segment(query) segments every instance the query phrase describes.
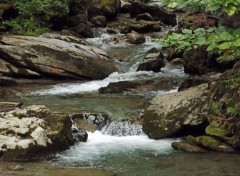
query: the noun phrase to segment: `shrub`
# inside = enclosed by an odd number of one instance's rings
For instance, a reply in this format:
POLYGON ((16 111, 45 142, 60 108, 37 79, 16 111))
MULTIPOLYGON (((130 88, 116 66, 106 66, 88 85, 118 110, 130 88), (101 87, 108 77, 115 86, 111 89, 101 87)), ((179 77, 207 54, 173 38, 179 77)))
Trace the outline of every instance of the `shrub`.
POLYGON ((69 10, 68 5, 69 7, 69 0, 13 0, 15 7, 18 11, 20 15, 16 18, 5 22, 4 23, 12 28, 12 32, 16 34, 35 35, 45 32, 51 27, 50 21, 55 18, 60 18, 68 14, 69 10))

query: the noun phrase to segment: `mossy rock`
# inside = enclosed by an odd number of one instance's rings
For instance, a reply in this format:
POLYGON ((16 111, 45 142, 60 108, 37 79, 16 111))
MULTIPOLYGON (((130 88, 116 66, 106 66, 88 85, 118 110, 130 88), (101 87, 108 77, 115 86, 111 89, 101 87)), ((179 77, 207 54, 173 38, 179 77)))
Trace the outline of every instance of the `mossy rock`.
POLYGON ((196 145, 197 145, 211 151, 222 152, 235 152, 235 150, 230 146, 222 142, 221 142, 215 138, 213 137, 208 136, 204 136, 194 137, 190 135, 190 136, 187 137, 186 141, 191 144, 196 145))
POLYGON ((228 131, 222 128, 218 128, 210 125, 205 129, 206 134, 210 136, 212 136, 222 138, 226 137, 229 133, 228 131))
POLYGON ((204 153, 208 152, 207 150, 200 147, 196 145, 191 144, 185 141, 181 141, 179 142, 173 142, 171 145, 174 149, 187 152, 200 153, 204 153))
POLYGON ((158 96, 151 100, 148 106, 145 111, 143 121, 143 131, 151 138, 155 139, 159 139, 168 137, 179 136, 185 133, 186 134, 198 133, 204 130, 206 126, 206 99, 207 101, 206 92, 207 92, 206 85, 200 85, 200 86, 188 89, 184 91, 158 96))

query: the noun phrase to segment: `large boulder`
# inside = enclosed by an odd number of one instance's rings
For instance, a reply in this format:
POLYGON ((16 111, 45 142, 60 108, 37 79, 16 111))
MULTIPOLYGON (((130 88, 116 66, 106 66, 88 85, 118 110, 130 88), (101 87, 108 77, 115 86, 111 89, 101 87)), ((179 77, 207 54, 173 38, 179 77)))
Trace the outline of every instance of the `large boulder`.
POLYGON ((63 36, 55 34, 51 34, 39 37, 17 36, 2 36, 0 40, 1 44, 0 45, 0 73, 3 75, 19 77, 45 77, 79 79, 102 79, 106 77, 111 73, 117 70, 113 63, 109 61, 106 53, 98 48, 91 46, 84 41, 74 36, 63 36))
POLYGON ((164 24, 169 25, 175 26, 177 24, 176 19, 176 15, 171 13, 164 10, 160 7, 157 5, 151 5, 145 4, 141 2, 136 2, 138 1, 134 2, 133 2, 130 7, 129 10, 131 17, 135 17, 140 14, 149 13, 155 20, 159 20, 164 23, 164 24))
POLYGON ((144 114, 143 123, 143 130, 150 138, 157 139, 176 136, 183 134, 187 134, 198 133, 204 130, 207 124, 207 107, 206 105, 208 89, 207 91, 207 86, 208 85, 204 84, 199 86, 191 88, 181 92, 157 96, 152 100, 151 99, 150 104, 146 109, 144 114))
POLYGON ((33 159, 40 159, 40 157, 49 155, 50 153, 64 150, 69 148, 69 146, 73 144, 73 138, 71 130, 72 123, 69 117, 63 115, 57 114, 53 114, 47 107, 39 105, 34 105, 23 108, 17 108, 13 110, 6 112, 0 112, 0 158, 3 160, 7 160, 11 161, 16 160, 23 160, 27 161, 33 159))

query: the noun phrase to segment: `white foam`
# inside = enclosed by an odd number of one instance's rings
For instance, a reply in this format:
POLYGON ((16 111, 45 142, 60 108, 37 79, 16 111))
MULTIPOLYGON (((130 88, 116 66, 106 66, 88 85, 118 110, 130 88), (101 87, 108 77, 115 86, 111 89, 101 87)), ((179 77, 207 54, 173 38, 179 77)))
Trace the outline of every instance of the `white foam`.
POLYGON ((173 139, 155 140, 149 139, 146 135, 136 136, 125 136, 119 137, 115 136, 103 135, 101 132, 97 131, 93 133, 88 133, 88 141, 85 143, 80 143, 74 146, 69 150, 59 155, 60 160, 67 162, 65 163, 72 162, 70 163, 79 162, 93 162, 98 160, 105 156, 112 155, 123 152, 133 152, 139 149, 143 150, 150 151, 155 154, 167 154, 173 150, 170 144, 174 141, 173 139))
POLYGON ((118 73, 116 72, 111 74, 110 76, 103 80, 86 82, 87 83, 79 83, 63 84, 59 84, 54 86, 49 89, 41 90, 30 93, 32 95, 55 95, 68 94, 85 93, 98 91, 100 88, 108 86, 110 82, 115 82, 124 81, 141 79, 154 76, 156 74, 152 72, 142 71, 138 71, 140 72, 136 72, 118 73))

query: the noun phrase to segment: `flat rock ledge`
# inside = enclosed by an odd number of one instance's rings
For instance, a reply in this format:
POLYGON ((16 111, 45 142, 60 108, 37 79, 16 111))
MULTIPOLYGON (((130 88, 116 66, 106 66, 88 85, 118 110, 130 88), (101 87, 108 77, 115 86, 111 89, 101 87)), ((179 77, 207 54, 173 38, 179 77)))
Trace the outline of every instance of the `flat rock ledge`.
POLYGON ((23 108, 17 108, 13 110, 6 112, 0 112, 0 160, 7 161, 22 161, 37 160, 42 159, 42 157, 48 156, 53 152, 61 151, 69 148, 69 146, 73 144, 73 138, 71 130, 72 123, 69 117, 61 114, 53 114, 46 106, 38 105, 34 105, 23 108))

